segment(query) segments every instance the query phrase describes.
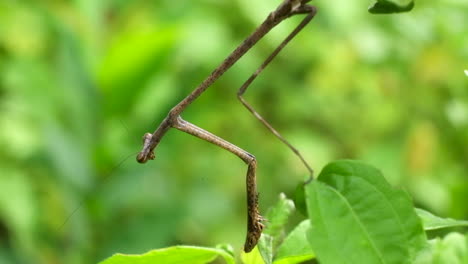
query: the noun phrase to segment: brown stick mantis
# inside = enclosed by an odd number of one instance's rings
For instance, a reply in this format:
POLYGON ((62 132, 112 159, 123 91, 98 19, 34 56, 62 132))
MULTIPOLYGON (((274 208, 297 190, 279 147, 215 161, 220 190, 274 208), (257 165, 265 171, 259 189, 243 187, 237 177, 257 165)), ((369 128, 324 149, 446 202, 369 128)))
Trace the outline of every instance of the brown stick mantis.
POLYGON ((316 7, 307 4, 311 0, 284 0, 275 11, 271 12, 261 25, 236 48, 203 82, 191 93, 179 103, 170 110, 167 116, 161 123, 154 133, 146 133, 143 137, 143 148, 137 156, 137 162, 144 163, 155 158, 154 150, 169 129, 174 128, 202 139, 229 151, 236 155, 248 165, 246 180, 247 204, 247 231, 246 240, 244 246, 244 251, 249 252, 255 247, 260 237, 264 226, 262 222, 265 220, 260 214, 258 210, 258 195, 256 185, 256 172, 257 162, 255 157, 246 151, 227 141, 217 136, 182 119, 180 114, 210 86, 235 63, 251 48, 272 29, 286 19, 295 15, 303 14, 307 15, 298 26, 285 39, 239 89, 237 97, 245 107, 277 137, 291 149, 300 159, 313 178, 313 171, 298 150, 295 148, 285 139, 246 102, 243 96, 248 87, 263 70, 276 56, 285 46, 291 40, 312 20, 316 13, 316 7))

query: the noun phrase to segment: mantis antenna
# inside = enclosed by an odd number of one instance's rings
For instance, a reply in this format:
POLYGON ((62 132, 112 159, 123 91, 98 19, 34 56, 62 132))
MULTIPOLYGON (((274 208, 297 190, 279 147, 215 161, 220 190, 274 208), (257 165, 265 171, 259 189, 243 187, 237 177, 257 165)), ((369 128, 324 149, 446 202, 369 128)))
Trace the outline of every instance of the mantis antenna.
POLYGON ((210 86, 247 52, 251 48, 273 28, 286 19, 295 15, 306 14, 306 17, 302 21, 273 52, 240 88, 237 94, 238 98, 247 109, 264 125, 277 137, 284 143, 298 156, 313 178, 313 171, 298 150, 295 148, 283 137, 248 104, 243 97, 243 95, 248 87, 253 81, 284 47, 290 41, 312 20, 316 13, 316 7, 307 4, 311 0, 284 0, 275 11, 271 12, 261 25, 236 48, 203 82, 185 98, 170 110, 167 116, 161 123, 154 133, 146 133, 143 137, 143 147, 137 156, 137 161, 140 163, 155 159, 154 150, 169 129, 174 128, 192 135, 214 144, 233 153, 245 162, 248 166, 246 178, 247 206, 247 232, 244 247, 244 252, 250 252, 257 244, 264 226, 262 222, 265 220, 260 214, 258 208, 258 196, 256 184, 256 174, 257 162, 255 157, 246 151, 227 141, 213 134, 182 119, 179 115, 210 86))

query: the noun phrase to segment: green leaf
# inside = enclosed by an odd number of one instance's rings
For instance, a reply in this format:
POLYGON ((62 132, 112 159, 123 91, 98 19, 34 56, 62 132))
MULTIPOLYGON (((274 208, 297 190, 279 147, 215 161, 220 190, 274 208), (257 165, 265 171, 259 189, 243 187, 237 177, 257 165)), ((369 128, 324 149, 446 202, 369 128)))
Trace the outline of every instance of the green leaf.
POLYGON ((468 263, 468 242, 466 236, 459 233, 451 233, 445 236, 443 240, 439 240, 435 243, 434 248, 434 258, 433 263, 438 264, 443 264, 447 263, 454 264, 464 264, 468 263))
POLYGON ((383 14, 396 13, 407 12, 412 10, 414 6, 414 1, 412 0, 378 0, 378 1, 371 5, 368 10, 370 13, 377 14, 383 14))
POLYGON ((217 247, 215 248, 220 249, 229 254, 232 256, 236 255, 235 254, 234 249, 231 244, 219 244, 215 246, 217 247))
POLYGON ((310 220, 304 220, 290 233, 279 247, 277 252, 275 258, 274 264, 288 264, 301 263, 305 261, 313 259, 315 255, 310 246, 308 242, 306 234, 310 228, 310 220))
POLYGON ((294 203, 297 210, 304 215, 307 216, 307 207, 305 199, 305 183, 299 183, 296 188, 294 194, 294 203))
POLYGON ((247 253, 246 254, 243 250, 241 253, 241 259, 243 264, 265 264, 265 263, 262 256, 259 251, 258 247, 255 247, 251 252, 247 253))
POLYGON ((267 234, 263 233, 260 238, 257 247, 262 257, 265 264, 271 264, 273 259, 273 237, 267 234))
POLYGON ((267 221, 266 226, 260 239, 258 244, 258 248, 266 264, 271 264, 273 259, 273 253, 275 249, 279 244, 283 236, 284 231, 284 227, 287 223, 289 217, 295 209, 293 201, 287 198, 285 194, 281 193, 279 196, 279 201, 268 212, 266 216, 267 221))
POLYGON ((187 246, 175 246, 166 248, 154 250, 148 252, 140 255, 136 255, 116 254, 98 264, 149 264, 153 263, 176 264, 201 264, 210 263, 218 257, 220 256, 224 258, 226 264, 234 264, 235 262, 233 257, 222 249, 187 246))
POLYGON ((468 237, 463 235, 459 233, 450 233, 442 239, 438 238, 429 241, 429 247, 425 249, 415 262, 412 264, 464 264, 468 263, 468 237))
POLYGON ((452 227, 464 226, 468 226, 468 221, 464 220, 458 220, 450 218, 442 218, 434 215, 429 212, 426 211, 418 208, 415 208, 416 212, 421 219, 425 230, 433 230, 452 227))
POLYGON ((305 262, 314 258, 314 257, 309 255, 306 255, 302 256, 289 256, 276 261, 275 260, 273 264, 290 264, 307 263, 305 262))
POLYGON ((291 215, 295 208, 293 200, 288 199, 284 193, 280 193, 279 197, 279 201, 275 205, 275 206, 270 209, 266 215, 267 223, 265 230, 264 229, 263 234, 267 234, 272 236, 276 241, 282 233, 290 215, 291 215))
POLYGON ((411 263, 417 252, 421 250, 427 242, 420 220, 413 209, 411 200, 405 191, 393 189, 378 170, 370 166, 354 161, 343 160, 331 163, 324 168, 317 180, 306 186, 307 206, 312 225, 308 233, 309 242, 321 263, 325 264, 343 263, 355 264, 372 263, 411 263))

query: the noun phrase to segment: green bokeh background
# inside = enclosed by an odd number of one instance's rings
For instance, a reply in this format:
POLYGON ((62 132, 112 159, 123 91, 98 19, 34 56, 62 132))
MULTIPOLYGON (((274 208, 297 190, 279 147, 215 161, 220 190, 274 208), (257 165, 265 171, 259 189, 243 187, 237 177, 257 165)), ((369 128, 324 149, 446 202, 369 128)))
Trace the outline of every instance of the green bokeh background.
MULTIPOLYGON (((238 252, 242 247, 245 234, 245 165, 232 154, 178 131, 170 131, 156 150, 156 159, 144 165, 135 163, 135 154, 141 147, 141 137, 146 132, 154 130, 170 109, 203 80, 280 2, 269 0, 126 1, 122 0, 28 1, 2 0, 0 6, 0 263, 94 263, 117 252, 141 253, 150 249, 179 244, 210 246, 230 242, 238 252)), ((368 1, 316 1, 319 12, 315 18, 254 83, 244 97, 301 151, 317 172, 330 160, 341 158, 361 159, 381 169, 392 184, 409 191, 416 205, 442 216, 468 219, 468 77, 463 73, 468 66, 468 3, 454 0, 419 1, 412 12, 399 15, 377 16, 366 13, 368 1)), ((184 118, 246 149, 257 157, 261 212, 266 212, 282 191, 291 196, 296 186, 308 173, 296 157, 248 113, 236 99, 236 90, 302 18, 295 17, 276 28, 211 88, 183 113, 184 118)))

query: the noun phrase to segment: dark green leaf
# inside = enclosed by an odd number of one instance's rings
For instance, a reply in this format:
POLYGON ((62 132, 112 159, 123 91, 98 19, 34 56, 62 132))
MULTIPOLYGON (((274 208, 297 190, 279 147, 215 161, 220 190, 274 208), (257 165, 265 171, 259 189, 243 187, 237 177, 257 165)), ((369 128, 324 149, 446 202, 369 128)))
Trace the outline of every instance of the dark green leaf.
POLYGON ((303 183, 299 183, 296 188, 295 190, 294 197, 294 203, 297 210, 304 215, 307 216, 307 207, 305 199, 305 184, 303 183))
POLYGON ((422 228, 421 222, 414 211, 410 197, 403 190, 396 190, 391 187, 379 171, 372 167, 355 161, 337 161, 326 166, 321 173, 317 180, 306 186, 308 212, 313 225, 308 234, 308 238, 317 257, 323 264, 332 263, 372 263, 410 263, 417 253, 426 243, 425 233, 422 228))
POLYGON ((368 10, 370 13, 377 14, 383 14, 396 13, 407 12, 412 10, 414 6, 414 1, 412 0, 378 0, 378 1, 371 5, 368 10))

